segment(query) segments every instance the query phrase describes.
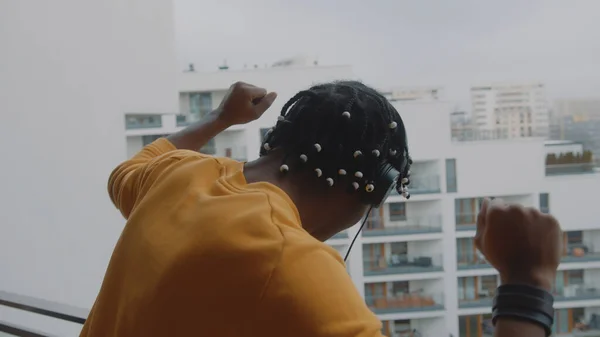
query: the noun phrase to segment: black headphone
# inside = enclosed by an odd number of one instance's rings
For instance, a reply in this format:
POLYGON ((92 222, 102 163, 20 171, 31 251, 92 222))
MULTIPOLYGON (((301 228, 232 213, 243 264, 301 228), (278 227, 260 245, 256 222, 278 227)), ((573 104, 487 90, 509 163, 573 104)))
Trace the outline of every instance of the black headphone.
POLYGON ((370 192, 362 190, 360 197, 362 202, 375 208, 379 208, 382 204, 396 187, 400 174, 390 163, 384 163, 378 167, 373 183, 374 189, 370 192))

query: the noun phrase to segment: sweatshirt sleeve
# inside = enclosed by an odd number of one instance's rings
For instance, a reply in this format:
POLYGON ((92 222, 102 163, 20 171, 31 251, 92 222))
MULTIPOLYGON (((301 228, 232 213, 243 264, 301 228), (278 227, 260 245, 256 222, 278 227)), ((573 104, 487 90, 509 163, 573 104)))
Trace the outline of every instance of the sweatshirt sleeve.
POLYGON ((343 262, 337 253, 321 247, 317 244, 308 243, 289 247, 284 245, 281 259, 272 274, 266 288, 257 313, 256 326, 270 331, 263 331, 264 335, 280 335, 290 337, 383 337, 381 332, 382 324, 366 305, 347 272, 343 262))
POLYGON ((113 203, 120 211, 125 218, 128 218, 137 202, 142 199, 150 186, 159 178, 162 173, 174 164, 187 157, 198 157, 202 155, 197 152, 185 150, 179 150, 165 138, 160 138, 144 148, 132 158, 124 162, 114 169, 110 176, 108 183, 108 193, 113 203))

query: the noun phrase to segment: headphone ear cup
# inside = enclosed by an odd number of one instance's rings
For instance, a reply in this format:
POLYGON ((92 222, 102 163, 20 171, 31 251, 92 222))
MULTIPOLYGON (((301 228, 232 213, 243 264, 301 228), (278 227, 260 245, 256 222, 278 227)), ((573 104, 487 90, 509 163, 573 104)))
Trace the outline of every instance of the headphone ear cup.
POLYGON ((399 173, 393 166, 388 163, 386 163, 379 166, 372 184, 374 188, 370 192, 366 189, 361 192, 361 198, 363 203, 378 208, 385 200, 396 186, 399 173))

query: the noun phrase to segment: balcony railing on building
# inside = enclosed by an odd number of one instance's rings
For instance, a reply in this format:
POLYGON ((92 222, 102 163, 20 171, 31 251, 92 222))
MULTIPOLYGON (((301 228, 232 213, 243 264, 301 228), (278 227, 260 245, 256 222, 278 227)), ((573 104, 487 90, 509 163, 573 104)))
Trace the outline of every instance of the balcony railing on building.
POLYGON ((595 284, 572 284, 563 286, 562 289, 553 291, 555 301, 572 301, 583 300, 600 299, 600 283, 595 284))
POLYGON ((441 256, 429 256, 425 255, 417 256, 410 256, 403 254, 392 254, 391 256, 372 259, 367 258, 363 260, 363 270, 365 276, 390 275, 395 274, 419 273, 443 271, 443 268, 441 262, 441 256))
POLYGON ((600 315, 593 313, 588 317, 590 318, 583 317, 583 320, 579 321, 574 324, 574 328, 572 332, 572 337, 600 337, 600 315))
POLYGON ((458 231, 471 230, 475 230, 476 228, 476 224, 477 214, 473 213, 457 213, 455 217, 456 230, 458 231))
POLYGON ((366 237, 380 236, 401 235, 436 233, 442 231, 442 218, 439 214, 435 215, 416 217, 407 217, 403 220, 399 220, 391 222, 388 222, 380 220, 372 221, 368 227, 363 230, 363 236, 366 237))
POLYGON ((416 292, 393 294, 385 296, 367 296, 365 300, 370 309, 377 314, 402 313, 419 311, 440 310, 444 310, 443 301, 443 296, 440 294, 427 294, 417 290, 416 292))
POLYGON ((346 239, 350 236, 348 236, 348 232, 345 230, 336 234, 332 237, 329 239, 346 239))
POLYGON ((491 268, 491 266, 485 259, 482 253, 478 251, 471 251, 467 253, 461 252, 457 252, 457 269, 460 270, 478 269, 487 268, 491 268))
POLYGON ((565 253, 562 258, 562 262, 566 263, 573 262, 599 261, 600 261, 600 252, 596 252, 593 245, 583 243, 579 244, 569 243, 566 248, 565 253))
POLYGON ((591 173, 595 172, 595 165, 591 151, 585 151, 582 153, 575 153, 571 152, 567 153, 562 153, 558 155, 551 153, 546 156, 546 175, 563 175, 572 174, 591 173))
POLYGON ((495 289, 482 289, 478 290, 476 294, 465 294, 466 290, 463 288, 459 288, 458 300, 459 304, 459 308, 466 308, 487 307, 491 307, 493 302, 493 298, 495 295, 495 289))
POLYGON ((137 129, 154 128, 158 128, 162 127, 162 115, 125 115, 125 121, 126 129, 137 129))

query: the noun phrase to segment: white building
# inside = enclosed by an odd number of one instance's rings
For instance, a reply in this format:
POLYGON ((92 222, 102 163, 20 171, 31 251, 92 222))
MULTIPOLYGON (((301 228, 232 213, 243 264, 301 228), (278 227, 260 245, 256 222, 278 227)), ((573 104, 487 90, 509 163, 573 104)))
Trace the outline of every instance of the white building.
POLYGON ((539 83, 530 84, 496 84, 475 86, 471 88, 472 114, 475 126, 480 130, 484 130, 494 134, 501 138, 517 138, 537 136, 542 137, 547 137, 549 132, 549 112, 546 100, 544 84, 539 83))
POLYGON ((442 88, 438 87, 397 87, 390 90, 385 90, 381 92, 388 100, 392 102, 399 101, 436 101, 441 99, 442 88))
MULTIPOLYGON (((591 172, 574 172, 553 166, 552 176, 546 176, 546 158, 549 153, 564 153, 578 149, 569 144, 545 143, 544 139, 531 137, 482 141, 476 132, 462 134, 461 141, 452 140, 451 131, 453 104, 437 100, 394 101, 406 124, 414 162, 411 187, 412 198, 405 203, 399 195, 392 195, 386 204, 372 215, 350 254, 348 269, 357 287, 369 305, 384 322, 383 333, 396 337, 429 337, 448 336, 475 337, 488 336, 492 295, 498 284, 497 274, 475 250, 473 243, 476 215, 483 197, 499 197, 508 201, 542 209, 555 215, 567 232, 564 262, 561 266, 556 288, 557 330, 566 336, 572 335, 581 319, 600 334, 600 327, 590 323, 591 315, 600 312, 600 277, 600 213, 597 209, 595 195, 600 186, 600 175, 591 172)), ((219 155, 251 160, 257 157, 262 132, 273 125, 281 107, 292 94, 317 82, 353 77, 350 67, 287 67, 247 71, 183 74, 180 78, 180 110, 187 116, 201 115, 217 105, 231 82, 241 80, 263 86, 280 93, 277 104, 260 120, 245 126, 236 126, 215 138, 213 143, 203 150, 219 155)), ((162 126, 126 130, 131 155, 152 139, 152 135, 167 134, 179 129, 174 115, 160 117, 162 126)), ((336 236, 329 242, 344 255, 357 227, 336 236)))

